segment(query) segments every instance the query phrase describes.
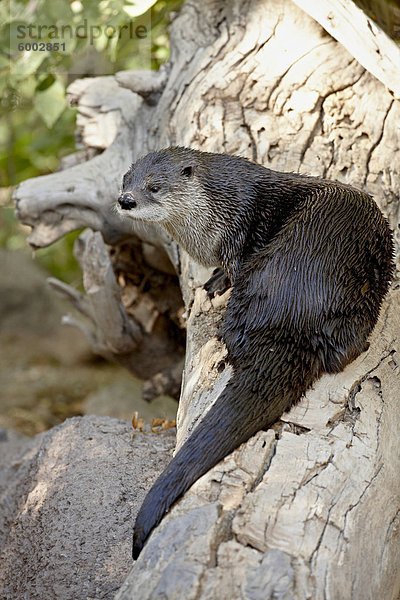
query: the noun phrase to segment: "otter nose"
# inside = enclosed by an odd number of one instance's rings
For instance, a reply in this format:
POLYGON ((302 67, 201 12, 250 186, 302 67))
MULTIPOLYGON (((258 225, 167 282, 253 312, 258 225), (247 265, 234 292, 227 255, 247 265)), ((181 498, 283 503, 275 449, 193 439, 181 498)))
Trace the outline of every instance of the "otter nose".
POLYGON ((137 204, 136 202, 129 193, 124 193, 118 198, 118 202, 121 208, 127 210, 129 210, 135 208, 137 204))

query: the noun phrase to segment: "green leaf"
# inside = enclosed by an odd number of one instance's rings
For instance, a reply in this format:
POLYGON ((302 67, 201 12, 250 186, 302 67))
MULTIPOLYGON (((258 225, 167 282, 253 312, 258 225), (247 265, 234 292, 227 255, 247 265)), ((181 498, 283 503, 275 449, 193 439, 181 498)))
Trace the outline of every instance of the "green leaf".
POLYGON ((38 91, 35 96, 34 101, 34 105, 36 110, 40 115, 46 124, 48 128, 51 128, 63 112, 66 106, 65 89, 63 84, 57 79, 50 87, 43 91, 38 91))
POLYGON ((36 90, 38 92, 44 91, 53 85, 55 81, 55 79, 54 75, 50 74, 47 75, 47 76, 38 83, 36 90))
POLYGON ((134 18, 139 16, 143 14, 148 10, 155 4, 157 0, 126 0, 126 3, 123 9, 124 11, 129 17, 134 18))

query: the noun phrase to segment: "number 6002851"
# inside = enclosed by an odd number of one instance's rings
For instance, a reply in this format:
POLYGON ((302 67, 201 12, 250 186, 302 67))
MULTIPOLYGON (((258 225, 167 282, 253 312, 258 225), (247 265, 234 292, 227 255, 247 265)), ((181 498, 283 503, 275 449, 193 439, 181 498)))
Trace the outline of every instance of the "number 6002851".
POLYGON ((34 42, 32 43, 28 42, 18 43, 18 51, 42 51, 40 52, 48 51, 54 51, 56 52, 61 50, 64 51, 66 50, 66 46, 65 42, 61 43, 57 42, 52 43, 50 42, 44 43, 46 42, 34 42))

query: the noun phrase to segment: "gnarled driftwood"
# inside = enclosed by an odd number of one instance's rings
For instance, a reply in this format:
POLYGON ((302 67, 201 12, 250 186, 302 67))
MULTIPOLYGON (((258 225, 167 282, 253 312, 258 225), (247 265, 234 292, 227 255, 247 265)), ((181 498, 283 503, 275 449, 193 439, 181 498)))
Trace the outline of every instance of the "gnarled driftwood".
MULTIPOLYGON (((224 369, 225 349, 213 336, 227 297, 208 299, 201 286, 209 274, 194 263, 156 227, 124 222, 112 211, 123 172, 140 154, 172 143, 243 155, 274 169, 298 171, 344 181, 370 191, 388 217, 399 243, 400 131, 400 103, 366 68, 292 1, 256 0, 238 1, 208 0, 201 4, 188 0, 171 27, 171 61, 160 76, 131 73, 74 82, 69 91, 82 116, 79 122, 83 145, 104 150, 100 155, 53 175, 24 182, 16 191, 17 213, 21 221, 32 225, 31 244, 45 246, 74 228, 86 226, 101 233, 106 243, 116 247, 128 240, 161 248, 178 273, 187 326, 187 348, 178 422, 179 446, 229 379, 229 368, 224 369)), ((338 376, 325 376, 273 430, 259 433, 196 483, 156 529, 117 597, 218 599, 231 598, 395 599, 400 589, 398 529, 399 509, 399 377, 400 295, 394 284, 371 340, 370 349, 338 376)), ((116 354, 120 351, 115 333, 127 317, 118 299, 111 293, 116 329, 94 337, 116 354)), ((96 293, 108 303, 110 279, 104 278, 96 293)), ((137 342, 135 324, 123 333, 137 342)), ((104 249, 89 252, 94 264, 104 249)), ((82 262, 85 278, 89 268, 82 262)))

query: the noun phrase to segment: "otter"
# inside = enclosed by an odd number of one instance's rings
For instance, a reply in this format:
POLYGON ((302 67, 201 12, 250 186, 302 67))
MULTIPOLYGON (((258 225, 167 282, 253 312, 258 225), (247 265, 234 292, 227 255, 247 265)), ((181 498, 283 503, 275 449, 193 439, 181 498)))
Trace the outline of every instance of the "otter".
POLYGON ((298 400, 323 373, 338 373, 368 347, 367 339, 377 321, 382 301, 388 290, 393 272, 393 239, 388 224, 371 196, 343 183, 290 173, 274 171, 241 157, 200 151, 182 147, 170 147, 147 155, 137 161, 124 176, 117 209, 123 216, 158 224, 201 265, 218 268, 205 286, 210 295, 233 286, 219 334, 226 346, 233 374, 224 390, 147 494, 137 516, 134 529, 133 558, 137 558, 149 534, 173 503, 203 474, 258 431, 269 427, 298 400))

